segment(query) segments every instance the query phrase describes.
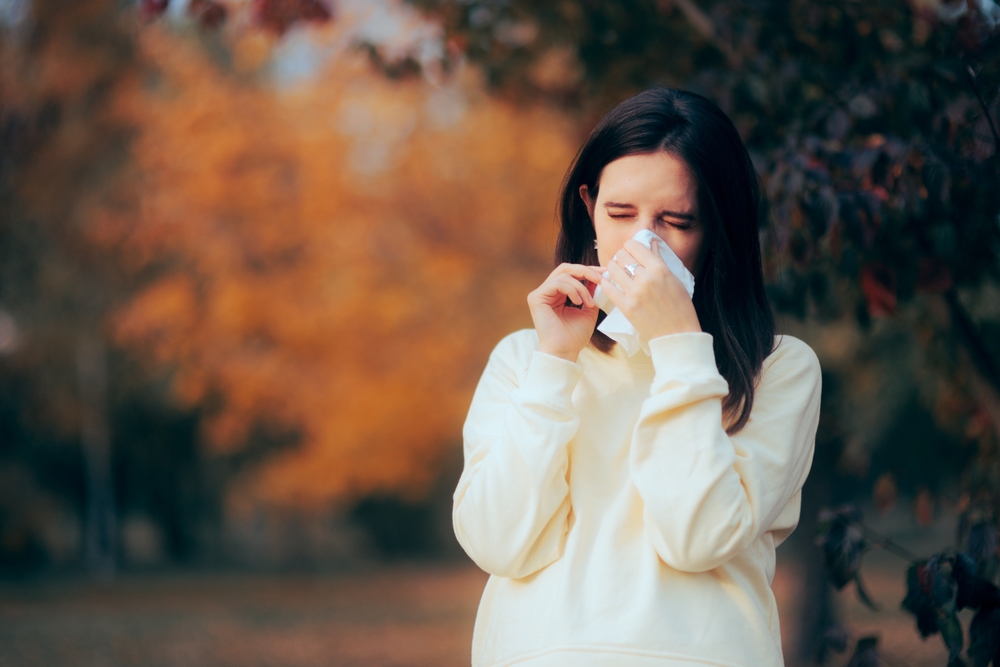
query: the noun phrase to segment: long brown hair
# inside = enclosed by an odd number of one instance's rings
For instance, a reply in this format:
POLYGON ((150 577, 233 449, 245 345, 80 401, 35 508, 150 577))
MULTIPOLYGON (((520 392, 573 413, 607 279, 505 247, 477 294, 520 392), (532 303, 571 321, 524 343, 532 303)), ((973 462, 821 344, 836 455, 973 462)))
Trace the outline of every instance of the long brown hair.
MULTIPOLYGON (((595 199, 605 165, 627 155, 666 151, 686 164, 698 183, 699 216, 705 229, 705 259, 696 280, 693 302, 704 331, 713 335, 715 357, 719 372, 729 383, 729 393, 722 403, 729 434, 739 431, 750 418, 756 384, 764 361, 774 348, 775 322, 764 290, 759 233, 761 198, 758 176, 738 132, 724 112, 706 98, 687 91, 657 88, 642 92, 620 103, 599 122, 571 165, 563 184, 560 201, 561 226, 555 261, 598 265, 593 223, 578 190, 585 183, 595 199)), ((606 353, 614 342, 596 329, 590 342, 606 353)))

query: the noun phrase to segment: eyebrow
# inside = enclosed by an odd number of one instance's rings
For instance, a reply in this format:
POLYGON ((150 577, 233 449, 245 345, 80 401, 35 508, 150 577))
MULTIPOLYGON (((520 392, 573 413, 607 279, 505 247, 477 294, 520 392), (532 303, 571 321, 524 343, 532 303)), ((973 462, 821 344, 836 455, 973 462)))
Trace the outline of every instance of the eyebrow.
MULTIPOLYGON (((663 210, 658 213, 659 216, 667 216, 682 220, 694 221, 696 218, 694 215, 667 210, 663 210)), ((634 205, 626 203, 609 202, 605 202, 604 205, 607 208, 625 208, 636 209, 634 205)))

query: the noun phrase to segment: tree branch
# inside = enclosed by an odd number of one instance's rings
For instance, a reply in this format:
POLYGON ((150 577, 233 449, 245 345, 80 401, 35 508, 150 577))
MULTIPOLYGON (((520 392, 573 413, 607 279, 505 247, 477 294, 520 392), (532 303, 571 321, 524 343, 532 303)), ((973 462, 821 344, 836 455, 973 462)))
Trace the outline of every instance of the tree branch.
POLYGON ((978 332, 972 319, 959 299, 955 289, 951 288, 944 292, 943 296, 949 310, 952 321, 959 333, 961 339, 983 378, 989 382, 996 391, 1000 392, 1000 370, 978 332))
POLYGON ((673 4, 685 17, 700 35, 724 54, 730 66, 737 67, 741 64, 741 59, 738 53, 727 43, 720 38, 710 17, 703 12, 692 0, 669 0, 669 4, 673 4))
POLYGON ((995 155, 1000 156, 1000 135, 988 106, 983 96, 976 83, 976 74, 969 63, 963 61, 965 65, 965 70, 969 83, 972 88, 987 119, 994 141, 995 155))
POLYGON ((865 534, 865 538, 872 544, 899 557, 904 559, 911 563, 915 563, 923 559, 896 543, 890 538, 884 536, 876 532, 863 523, 861 525, 865 534))

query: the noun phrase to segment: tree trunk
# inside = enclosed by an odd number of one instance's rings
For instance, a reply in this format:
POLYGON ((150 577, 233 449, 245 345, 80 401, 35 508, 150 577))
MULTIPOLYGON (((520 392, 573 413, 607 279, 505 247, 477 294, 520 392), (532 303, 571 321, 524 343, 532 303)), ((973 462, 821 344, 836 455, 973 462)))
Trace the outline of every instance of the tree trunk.
POLYGON ((104 341, 96 334, 88 332, 80 335, 77 347, 77 364, 80 405, 80 437, 86 477, 85 560, 89 573, 98 578, 109 578, 114 575, 116 562, 117 527, 111 464, 111 446, 107 415, 107 356, 104 341))

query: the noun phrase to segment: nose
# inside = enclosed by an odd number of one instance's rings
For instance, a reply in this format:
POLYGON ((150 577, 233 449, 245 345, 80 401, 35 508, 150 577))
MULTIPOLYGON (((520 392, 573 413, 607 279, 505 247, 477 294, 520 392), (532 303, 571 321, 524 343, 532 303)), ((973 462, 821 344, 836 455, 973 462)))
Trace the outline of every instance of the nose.
POLYGON ((647 230, 656 233, 656 220, 651 216, 639 215, 635 227, 633 231, 633 235, 643 230, 647 230))

